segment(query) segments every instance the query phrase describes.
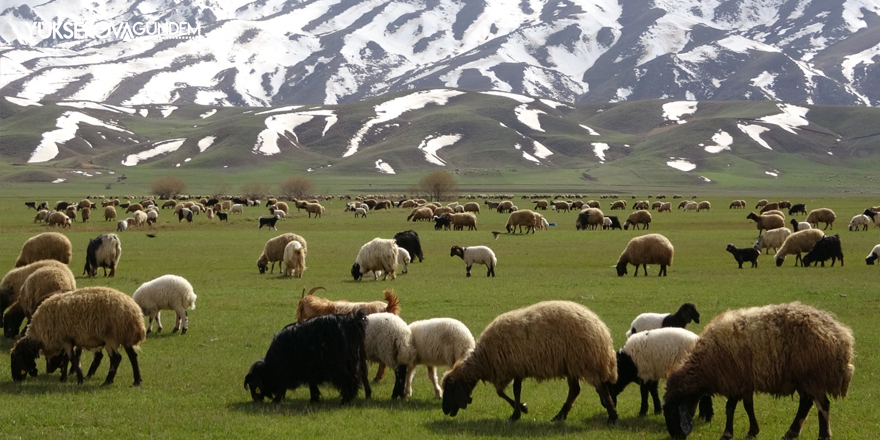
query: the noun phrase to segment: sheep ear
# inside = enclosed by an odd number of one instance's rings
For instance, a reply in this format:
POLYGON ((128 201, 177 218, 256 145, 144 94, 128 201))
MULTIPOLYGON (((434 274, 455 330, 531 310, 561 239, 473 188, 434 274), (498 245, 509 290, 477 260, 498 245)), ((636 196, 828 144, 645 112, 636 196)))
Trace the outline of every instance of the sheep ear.
POLYGON ((678 407, 680 418, 680 427, 684 435, 687 436, 690 434, 693 428, 693 421, 692 416, 686 404, 682 404, 678 407))

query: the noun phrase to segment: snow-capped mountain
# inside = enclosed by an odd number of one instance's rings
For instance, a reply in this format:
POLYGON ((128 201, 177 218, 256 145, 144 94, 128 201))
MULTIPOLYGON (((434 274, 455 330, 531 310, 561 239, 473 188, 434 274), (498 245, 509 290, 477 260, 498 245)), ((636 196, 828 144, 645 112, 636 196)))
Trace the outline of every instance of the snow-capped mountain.
POLYGON ((450 88, 504 91, 577 103, 651 99, 730 100, 765 99, 808 104, 880 105, 880 74, 874 60, 880 53, 880 3, 876 0, 236 0, 230 1, 204 0, 8 0, 14 5, 0 12, 0 94, 31 100, 85 100, 122 105, 162 103, 220 105, 340 104, 407 89, 450 88))

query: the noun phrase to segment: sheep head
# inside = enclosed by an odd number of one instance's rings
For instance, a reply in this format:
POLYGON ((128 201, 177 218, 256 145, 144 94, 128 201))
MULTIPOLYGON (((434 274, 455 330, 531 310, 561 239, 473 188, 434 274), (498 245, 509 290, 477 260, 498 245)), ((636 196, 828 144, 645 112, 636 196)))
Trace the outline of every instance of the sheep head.
POLYGON ((3 320, 3 332, 5 337, 11 339, 15 338, 19 333, 20 328, 25 318, 23 310, 14 304, 4 313, 3 320), (16 313, 15 309, 19 310, 16 313))
POLYGON ((263 378, 263 374, 266 369, 265 359, 260 359, 252 364, 244 380, 244 388, 250 390, 252 398, 255 402, 262 402, 264 398, 267 399, 273 399, 275 393, 267 386, 263 378))
POLYGON ((361 267, 359 263, 356 263, 352 266, 351 271, 351 276, 352 274, 354 281, 358 281, 362 279, 361 267))
POLYGON ((878 259, 878 255, 876 253, 872 252, 865 260, 867 265, 874 265, 875 261, 878 259))
POLYGON ((442 380, 443 395, 442 400, 442 410, 447 416, 455 417, 460 409, 466 409, 468 405, 472 403, 471 394, 475 384, 470 384, 464 381, 451 378, 448 374, 442 380))
POLYGON ((617 263, 616 268, 618 276, 620 277, 627 274, 628 273, 627 266, 628 262, 622 261, 617 263))
MULTIPOLYGON (((451 248, 450 255, 451 257, 458 256, 463 259, 464 259, 464 248, 463 248, 459 246, 452 246, 451 248)), ((508 232, 510 232, 509 229, 508 232)))
POLYGON ((672 438, 679 439, 685 439, 691 432, 693 428, 693 419, 699 399, 699 397, 693 399, 689 399, 683 402, 664 402, 663 410, 668 432, 672 438))
POLYGON ((264 274, 265 272, 268 268, 268 262, 258 261, 257 264, 260 274, 264 274))
POLYGON ((38 342, 27 337, 18 340, 11 351, 11 371, 13 380, 17 382, 22 381, 30 374, 33 378, 37 376, 36 360, 39 356, 40 345, 38 342))
POLYGON ((680 308, 677 313, 684 319, 686 323, 692 321, 698 324, 700 323, 700 315, 698 311, 693 303, 684 303, 680 308))

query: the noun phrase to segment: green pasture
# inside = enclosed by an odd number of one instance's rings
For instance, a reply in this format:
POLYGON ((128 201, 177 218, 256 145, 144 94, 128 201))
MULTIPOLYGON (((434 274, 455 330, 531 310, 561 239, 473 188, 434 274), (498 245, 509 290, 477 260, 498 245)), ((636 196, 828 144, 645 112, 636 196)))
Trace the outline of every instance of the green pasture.
MULTIPOLYGON (((75 246, 71 265, 79 286, 108 285, 130 294, 142 283, 169 272, 186 277, 199 295, 187 335, 171 334, 173 312, 163 312, 165 332, 148 336, 138 351, 144 384, 134 388, 128 359, 123 359, 115 385, 102 387, 107 360, 93 379, 81 385, 58 382, 58 375, 41 375, 16 384, 11 379, 7 356, 0 357, 0 390, 4 403, 0 416, 0 438, 402 438, 544 438, 653 439, 668 438, 662 416, 637 417, 640 393, 631 385, 619 398, 620 421, 613 428, 605 425, 606 415, 592 389, 585 386, 566 423, 550 423, 566 398, 565 381, 525 381, 522 394, 529 410, 517 424, 505 421, 512 411, 487 383, 476 386, 472 405, 453 418, 444 416, 421 366, 414 382, 414 396, 406 401, 391 401, 392 376, 373 386, 373 400, 358 399, 342 408, 336 390, 323 386, 323 402, 309 405, 307 388, 290 391, 282 404, 253 403, 242 382, 250 364, 263 356, 275 332, 295 319, 295 308, 303 289, 322 286, 329 290, 318 295, 358 301, 380 300, 384 289, 393 288, 400 297, 404 321, 446 316, 462 320, 476 337, 495 316, 510 310, 550 299, 576 301, 595 311, 611 329, 616 348, 622 345, 630 322, 639 312, 673 312, 682 302, 695 302, 703 318, 688 328, 698 333, 717 313, 733 308, 799 301, 830 311, 855 331, 857 367, 846 399, 832 403, 832 429, 837 439, 867 439, 876 436, 880 340, 877 336, 877 267, 865 265, 864 258, 880 240, 880 228, 857 233, 846 230, 849 219, 879 201, 869 196, 816 196, 806 189, 764 196, 807 203, 807 208, 829 207, 839 215, 833 232, 841 234, 846 266, 797 268, 792 257, 776 268, 771 255, 760 257, 758 269, 738 269, 725 245, 752 246, 758 233, 746 210, 728 210, 731 198, 744 198, 752 208, 761 194, 745 197, 724 193, 699 199, 712 201, 712 211, 654 213, 650 231, 667 236, 677 251, 666 278, 657 278, 658 267, 649 267, 649 277, 617 277, 613 265, 629 239, 645 231, 575 231, 576 213, 545 212, 547 219, 557 225, 535 234, 502 234, 496 241, 490 231, 503 231, 507 215, 484 210, 478 217, 478 231, 434 231, 431 223, 406 223, 409 210, 376 211, 363 220, 343 211, 343 201, 324 202, 326 213, 320 220, 295 211, 273 231, 257 230, 257 217, 268 214, 265 208, 247 208, 224 224, 197 215, 193 224, 180 223, 165 209, 155 227, 133 228, 120 234, 123 251, 116 278, 86 278, 81 275, 88 239, 115 230, 115 224, 103 222, 98 209, 90 223, 63 230, 75 246), (352 281, 348 272, 360 246, 375 237, 387 237, 411 228, 419 232, 427 259, 393 281, 352 281), (308 241, 307 271, 301 280, 259 273, 255 263, 267 239, 285 232, 296 232, 308 241), (483 266, 475 266, 473 278, 465 278, 464 262, 448 255, 451 245, 489 245, 498 254, 497 278, 486 278, 483 266)), ((31 188, 21 182, 14 191, 0 190, 0 267, 11 268, 25 239, 49 229, 32 221, 35 212, 24 207, 26 200, 79 200, 87 194, 143 194, 139 191, 39 184, 31 188)), ((754 401, 763 439, 779 438, 787 429, 797 408, 796 399, 761 395, 754 401)), ((724 428, 724 401, 715 399, 716 420, 697 424, 692 439, 717 439, 724 428)), ((736 417, 735 438, 745 438, 748 421, 741 406, 736 417)), ((814 438, 818 429, 814 411, 804 427, 802 438, 814 438)), ((327 190, 371 189, 353 178, 327 190)), ((206 193, 223 174, 189 191, 206 193)), ((631 211, 608 211, 609 201, 601 201, 605 212, 624 217, 631 211)), ((514 203, 525 209, 532 205, 519 194, 514 203)), ((0 337, 0 350, 9 351, 12 341, 0 337)), ((703 195, 704 189, 678 191, 703 195)), ((320 179, 315 190, 325 191, 320 179)))

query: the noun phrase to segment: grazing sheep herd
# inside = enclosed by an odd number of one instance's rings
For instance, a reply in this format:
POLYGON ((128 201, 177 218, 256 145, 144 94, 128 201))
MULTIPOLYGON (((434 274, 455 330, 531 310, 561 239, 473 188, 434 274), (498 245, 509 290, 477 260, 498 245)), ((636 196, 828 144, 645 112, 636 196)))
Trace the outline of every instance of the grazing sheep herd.
MULTIPOLYGON (((573 301, 550 300, 498 314, 476 339, 464 323, 448 316, 407 322, 400 315, 402 302, 393 289, 384 289, 384 301, 354 302, 317 297, 314 289, 299 298, 295 322, 285 325, 272 337, 264 356, 250 365, 243 382, 254 402, 283 400, 287 392, 308 384, 311 403, 320 400, 320 385, 329 384, 338 390, 343 405, 353 401, 363 387, 366 399, 372 398, 367 362, 380 363, 375 381, 381 380, 386 366, 395 374, 391 398, 410 399, 416 366, 425 365, 441 412, 453 417, 474 402, 472 396, 478 382, 488 383, 512 409, 509 421, 517 421, 530 410, 522 400, 522 380, 566 379, 568 394, 552 421, 565 422, 585 382, 596 390, 610 426, 618 422, 618 398, 629 383, 639 384, 641 397, 639 416, 647 416, 649 394, 671 437, 686 438, 694 428, 694 413, 708 422, 713 418, 712 396, 727 398, 723 438, 732 438, 735 407, 741 400, 749 418, 749 437, 759 433, 752 400, 755 392, 782 396, 799 395, 796 417, 784 438, 796 438, 813 404, 818 409, 820 439, 830 438, 829 397, 845 397, 854 371, 853 332, 827 312, 799 302, 729 310, 713 318, 699 334, 684 329, 690 322, 701 323, 695 304, 686 302, 674 313, 643 313, 635 318, 626 333, 626 343, 615 351, 610 329, 594 311, 573 301), (667 381, 662 403, 658 389, 660 381, 667 381), (436 367, 449 369, 438 382, 436 367), (513 397, 505 391, 512 382, 513 397)), ((0 280, 0 320, 7 338, 17 338, 10 353, 11 376, 16 382, 38 374, 36 358, 46 356, 48 372, 60 367, 62 382, 75 373, 79 384, 94 375, 106 350, 111 360, 105 384, 112 384, 125 350, 132 368, 135 386, 142 384, 137 348, 146 341, 155 320, 161 333, 160 310, 176 311, 175 332, 188 333, 188 310, 195 309, 196 294, 190 282, 178 275, 164 275, 139 285, 131 296, 111 287, 77 287, 70 265, 73 247, 65 233, 47 232, 30 237, 22 246, 14 267, 0 280), (79 363, 82 350, 94 351, 93 363, 85 376, 79 363)), ((533 200, 535 211, 517 208, 511 200, 485 201, 490 214, 480 214, 480 203, 442 205, 421 200, 365 200, 347 203, 345 210, 369 222, 382 217, 371 213, 396 207, 409 213, 406 221, 434 221, 436 230, 451 229, 469 235, 458 242, 487 240, 486 224, 504 225, 511 240, 555 227, 539 210, 576 218, 575 230, 647 230, 652 222, 651 210, 671 212, 670 202, 637 201, 622 226, 617 216, 605 216, 596 201, 533 200)), ((754 221, 760 235, 753 246, 741 248, 726 244, 741 269, 744 262, 757 269, 759 256, 773 248, 776 267, 790 254, 804 267, 844 260, 840 235, 826 235, 823 229, 833 229, 836 213, 824 207, 807 211, 804 203, 760 201, 746 219, 754 221), (806 222, 791 219, 792 231, 786 227, 784 207, 790 216, 807 214, 806 222)), ((416 260, 425 259, 419 234, 411 229, 387 238, 377 237, 361 245, 349 272, 356 282, 370 277, 392 282, 416 260)), ((630 264, 648 276, 647 265, 659 266, 658 276, 667 277, 676 251, 668 238, 658 233, 631 236, 614 265, 618 276, 626 275, 630 264)), ((260 274, 273 273, 276 261, 282 277, 303 278, 308 251, 305 237, 286 232, 266 241, 256 263, 260 274)), ((209 219, 248 218, 253 200, 165 202, 182 229, 204 211, 209 219)), ((85 275, 92 279, 102 267, 107 278, 117 274, 124 234, 105 233, 86 243, 85 275)), ((257 227, 283 225, 306 218, 332 216, 317 200, 293 200, 293 206, 305 214, 290 213, 287 203, 272 199, 267 202, 271 217, 256 217, 257 227)), ((78 209, 84 222, 96 205, 85 200, 77 204, 60 203, 50 212, 46 203, 26 202, 48 227, 71 228, 78 209)), ((450 247, 450 257, 460 256, 470 277, 473 264, 486 265, 488 278, 494 278, 498 259, 490 246, 461 244, 450 247)), ((155 227, 159 212, 154 200, 125 205, 132 217, 117 222, 116 232, 155 227)), ((851 219, 849 231, 864 231, 880 225, 879 211, 871 208, 851 219)), ((716 215, 709 202, 682 201, 681 212, 697 211, 699 217, 716 215)), ((115 220, 117 201, 103 202, 105 221, 115 220)), ((626 199, 608 202, 611 210, 627 210, 626 199)), ((880 257, 879 244, 865 258, 870 266, 880 257)), ((729 209, 747 209, 745 200, 733 200, 729 209)), ((663 230, 665 214, 659 214, 653 230, 663 230)))

